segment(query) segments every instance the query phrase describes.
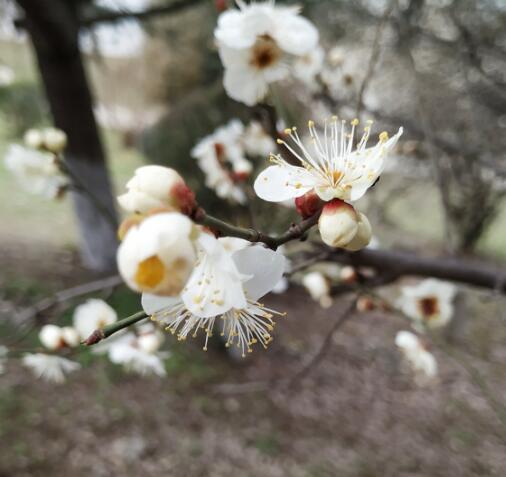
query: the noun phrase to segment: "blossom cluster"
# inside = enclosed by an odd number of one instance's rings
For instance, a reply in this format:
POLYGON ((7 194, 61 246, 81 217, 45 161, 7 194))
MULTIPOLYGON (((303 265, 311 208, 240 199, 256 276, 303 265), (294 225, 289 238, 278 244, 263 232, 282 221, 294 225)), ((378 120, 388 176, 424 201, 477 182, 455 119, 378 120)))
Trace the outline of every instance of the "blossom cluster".
MULTIPOLYGON (((62 327, 52 324, 43 325, 38 336, 44 351, 25 354, 22 359, 23 365, 32 370, 35 376, 54 383, 62 383, 65 379, 66 375, 80 369, 80 363, 70 359, 73 350, 95 330, 99 330, 116 322, 117 316, 116 311, 101 299, 91 299, 75 308, 71 325, 62 327)), ((154 374, 160 376, 165 376, 164 360, 169 354, 159 350, 163 342, 163 334, 150 323, 137 327, 135 332, 122 333, 95 348, 94 352, 100 354, 106 354, 112 363, 123 365, 127 370, 131 370, 140 374, 154 374)))
POLYGON ((219 197, 242 204, 246 202, 247 197, 242 186, 252 173, 254 166, 251 159, 258 157, 267 157, 275 148, 275 143, 258 121, 252 121, 245 127, 239 119, 234 119, 204 138, 192 149, 191 154, 196 160, 205 177, 205 185, 214 190, 219 197))
POLYGON ((16 178, 21 187, 30 193, 40 195, 50 199, 61 196, 68 184, 68 178, 63 174, 58 162, 57 156, 62 152, 66 145, 67 139, 64 132, 55 128, 47 128, 42 130, 32 129, 27 131, 24 138, 25 145, 12 144, 7 151, 5 158, 5 166, 16 178))

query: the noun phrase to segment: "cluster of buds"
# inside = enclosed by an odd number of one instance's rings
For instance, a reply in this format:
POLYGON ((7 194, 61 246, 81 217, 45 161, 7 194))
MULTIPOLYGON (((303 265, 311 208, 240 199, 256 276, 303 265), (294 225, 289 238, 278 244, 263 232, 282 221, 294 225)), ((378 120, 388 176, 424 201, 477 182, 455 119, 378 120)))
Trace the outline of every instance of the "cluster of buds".
POLYGON ((295 204, 297 212, 304 218, 308 218, 321 211, 318 223, 319 230, 323 242, 332 247, 337 248, 342 248, 349 251, 357 251, 367 246, 372 238, 372 230, 369 221, 365 215, 357 210, 350 204, 339 199, 334 199, 328 202, 324 202, 314 191, 311 191, 295 199, 295 204))
POLYGON ((31 129, 27 130, 24 136, 24 141, 27 146, 34 149, 50 152, 54 154, 61 154, 67 145, 67 137, 64 131, 56 128, 45 128, 43 129, 31 129))
POLYGON ((49 350, 54 351, 68 347, 74 347, 78 346, 80 342, 80 338, 79 334, 75 328, 66 326, 67 327, 60 327, 56 325, 49 324, 42 327, 39 333, 39 339, 42 345, 49 350))

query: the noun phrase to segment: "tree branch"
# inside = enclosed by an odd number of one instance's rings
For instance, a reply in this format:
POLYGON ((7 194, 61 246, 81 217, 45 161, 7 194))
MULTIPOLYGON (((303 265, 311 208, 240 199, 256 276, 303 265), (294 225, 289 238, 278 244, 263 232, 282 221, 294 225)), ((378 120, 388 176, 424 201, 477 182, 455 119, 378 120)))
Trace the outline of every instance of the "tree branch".
POLYGON ((251 228, 244 228, 232 225, 207 214, 204 209, 200 208, 195 213, 193 219, 196 223, 209 227, 219 232, 223 235, 241 238, 254 243, 260 242, 265 244, 270 248, 275 250, 281 245, 292 240, 303 239, 305 235, 318 221, 321 211, 318 212, 309 218, 301 221, 297 224, 292 224, 287 231, 277 237, 269 235, 251 228))
POLYGON ((106 338, 117 332, 134 324, 144 319, 148 316, 143 310, 132 315, 105 327, 101 329, 96 329, 87 339, 82 342, 83 345, 90 346, 96 344, 106 338))
POLYGON ((428 257, 420 256, 412 252, 374 249, 364 249, 357 252, 351 253, 341 250, 333 250, 329 256, 334 260, 340 263, 357 267, 370 267, 382 272, 389 270, 389 281, 393 281, 399 277, 408 275, 432 277, 499 291, 506 294, 506 270, 486 264, 481 261, 452 257, 428 257))

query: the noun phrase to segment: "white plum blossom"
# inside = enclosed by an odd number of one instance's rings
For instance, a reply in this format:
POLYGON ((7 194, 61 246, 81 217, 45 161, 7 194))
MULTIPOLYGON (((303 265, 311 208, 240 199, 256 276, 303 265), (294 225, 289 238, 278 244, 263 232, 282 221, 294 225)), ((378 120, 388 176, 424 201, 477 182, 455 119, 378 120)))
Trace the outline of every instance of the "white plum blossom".
POLYGON ((220 57, 224 66, 224 86, 227 93, 231 98, 251 106, 262 100, 266 96, 270 84, 286 78, 289 74, 293 59, 307 54, 317 47, 319 38, 318 31, 311 22, 299 15, 300 9, 296 7, 277 6, 271 1, 247 4, 238 1, 239 9, 229 9, 220 15, 214 34, 219 50, 220 57))
POLYGON ((182 177, 173 169, 157 165, 148 165, 136 169, 134 176, 126 184, 127 192, 119 196, 117 199, 122 208, 129 212, 145 213, 152 209, 159 208, 166 208, 180 211, 186 204, 181 202, 185 202, 187 187, 182 177))
POLYGON ((271 332, 274 326, 273 315, 282 315, 257 302, 260 298, 272 290, 281 279, 285 266, 285 259, 283 255, 258 245, 248 246, 232 252, 227 251, 220 240, 209 235, 203 234, 199 240, 200 246, 199 263, 180 297, 176 298, 162 298, 146 294, 142 296, 143 309, 156 320, 166 325, 166 329, 177 335, 181 341, 189 336, 196 337, 199 329, 204 330, 206 335, 204 349, 206 350, 209 337, 213 335, 215 325, 221 327, 221 335, 226 337, 226 346, 236 345, 241 351, 243 356, 252 350, 252 345, 260 342, 265 348, 272 339, 271 332))
POLYGON ((196 255, 194 240, 197 231, 192 222, 188 217, 176 212, 170 212, 153 215, 149 217, 136 226, 129 229, 123 241, 118 248, 117 259, 119 271, 128 286, 137 291, 169 296, 177 295, 183 288, 195 265, 196 255))
POLYGON ((428 351, 418 337, 414 334, 408 331, 401 331, 396 334, 395 343, 397 347, 399 347, 404 357, 414 373, 416 382, 421 385, 426 384, 431 380, 437 376, 438 370, 437 362, 433 354, 428 351))
POLYGON ((84 303, 76 307, 73 316, 73 325, 82 340, 84 340, 90 336, 96 329, 101 329, 116 322, 117 320, 117 312, 104 301, 100 299, 89 299, 84 303))
POLYGON ((378 142, 374 147, 366 148, 370 133, 370 122, 364 128, 364 133, 354 148, 355 134, 359 121, 355 119, 351 123, 351 131, 347 127, 345 121, 339 121, 335 115, 324 124, 323 137, 318 134, 313 121, 308 123, 311 140, 305 144, 299 136, 295 127, 284 131, 293 141, 295 148, 286 141, 278 139, 279 143, 285 145, 294 157, 299 161, 301 165, 291 165, 278 154, 271 156, 271 160, 275 165, 268 167, 257 178, 254 185, 257 195, 266 201, 279 202, 299 197, 312 190, 324 201, 335 199, 355 201, 361 198, 376 181, 383 170, 385 157, 394 147, 402 133, 402 127, 390 140, 386 132, 380 133, 378 142))
POLYGON ((321 72, 324 64, 325 54, 323 48, 317 47, 306 54, 296 59, 293 69, 294 76, 307 86, 310 90, 314 90, 318 88, 318 83, 316 82, 316 78, 321 72))
POLYGON ((247 155, 251 156, 268 157, 276 148, 276 144, 272 138, 258 121, 251 121, 245 129, 242 137, 242 141, 247 155))
POLYGON ((414 322, 418 329, 423 329, 423 327, 436 328, 445 326, 452 318, 454 311, 453 300, 455 296, 457 289, 453 284, 435 279, 429 278, 414 286, 405 286, 401 288, 401 296, 398 300, 397 304, 404 314, 410 317, 414 322))
POLYGON ((312 299, 318 302, 324 308, 329 308, 332 304, 332 299, 330 295, 330 283, 327 277, 322 273, 318 271, 314 271, 304 275, 302 279, 302 283, 303 285, 309 293, 312 299))
POLYGON ((22 359, 22 364, 31 370, 37 378, 41 378, 49 382, 57 383, 61 383, 65 381, 65 375, 75 371, 81 368, 81 364, 62 357, 54 355, 50 355, 42 353, 34 353, 32 354, 26 354, 22 359))
POLYGON ((49 153, 27 148, 13 143, 9 148, 5 157, 5 166, 15 177, 19 183, 27 192, 49 198, 57 198, 68 183, 68 179, 60 171, 54 157, 49 153))
POLYGON ((131 332, 123 334, 112 342, 107 349, 109 358, 113 363, 122 365, 128 370, 143 375, 153 374, 162 377, 166 376, 164 361, 169 355, 169 353, 159 351, 163 341, 163 336, 150 323, 146 326, 140 327, 137 335, 131 332))
POLYGON ((233 119, 226 125, 219 128, 211 134, 202 139, 191 151, 191 156, 197 160, 199 166, 204 173, 206 186, 214 190, 219 197, 230 199, 239 203, 245 203, 246 197, 243 191, 237 184, 246 179, 252 171, 252 165, 245 156, 245 152, 242 142, 244 127, 240 120, 233 119))

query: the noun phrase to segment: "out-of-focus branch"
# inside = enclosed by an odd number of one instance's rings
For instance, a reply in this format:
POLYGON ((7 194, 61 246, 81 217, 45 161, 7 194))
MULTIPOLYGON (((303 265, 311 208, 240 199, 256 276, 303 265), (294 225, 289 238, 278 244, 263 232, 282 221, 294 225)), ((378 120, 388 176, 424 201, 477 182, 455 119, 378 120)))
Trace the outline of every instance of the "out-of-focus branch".
POLYGON ((340 263, 357 267, 371 267, 383 275, 388 271, 387 280, 379 284, 384 284, 389 281, 393 281, 400 277, 408 275, 430 277, 496 290, 502 293, 506 293, 506 270, 486 264, 481 261, 452 257, 431 257, 421 256, 411 252, 374 249, 365 249, 352 253, 339 250, 332 251, 328 257, 340 263))
POLYGON ((118 275, 114 275, 70 288, 58 292, 51 296, 45 298, 41 300, 34 305, 21 311, 17 316, 20 324, 35 318, 40 314, 62 303, 78 297, 103 290, 108 288, 115 287, 121 284, 123 279, 118 275))
MULTIPOLYGON (((204 0, 176 0, 167 4, 155 6, 147 9, 138 11, 124 10, 116 11, 108 10, 104 10, 98 13, 82 15, 78 20, 79 27, 92 27, 97 24, 104 23, 111 23, 128 19, 147 20, 151 18, 163 15, 168 15, 177 13, 187 8, 202 2, 204 0)), ((19 18, 14 21, 16 28, 26 28, 26 22, 24 18, 19 18)))

